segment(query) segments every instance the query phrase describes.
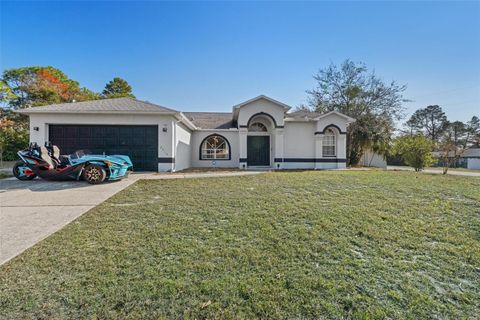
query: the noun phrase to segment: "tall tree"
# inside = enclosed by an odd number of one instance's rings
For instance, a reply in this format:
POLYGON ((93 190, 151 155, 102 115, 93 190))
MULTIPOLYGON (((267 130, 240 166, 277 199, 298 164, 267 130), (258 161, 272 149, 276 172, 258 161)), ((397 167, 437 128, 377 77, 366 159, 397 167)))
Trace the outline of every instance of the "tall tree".
POLYGON ((46 67, 36 66, 4 70, 0 81, 0 157, 6 160, 15 160, 18 149, 24 148, 28 142, 28 117, 14 112, 13 110, 44 105, 76 101, 99 99, 100 95, 93 92, 85 88, 81 88, 78 82, 71 79, 64 73, 60 70, 49 66, 46 67))
POLYGON ((470 140, 468 141, 469 145, 476 148, 480 148, 480 118, 476 116, 473 116, 470 121, 467 122, 467 126, 466 130, 470 133, 470 140))
POLYGON ((117 77, 116 77, 106 84, 105 88, 102 93, 105 98, 109 98, 128 97, 135 98, 135 97, 132 93, 132 88, 128 83, 127 81, 121 78, 117 77))
POLYGON ((467 148, 468 141, 470 140, 470 132, 467 127, 462 121, 456 121, 451 123, 448 121, 440 137, 436 147, 438 151, 439 155, 442 160, 443 168, 443 174, 447 173, 449 168, 453 166, 456 167, 460 158, 464 153, 467 148))
POLYGON ((99 96, 86 88, 81 88, 78 82, 71 79, 64 73, 60 70, 49 66, 45 67, 37 66, 19 68, 4 70, 1 80, 13 95, 7 102, 8 107, 14 109, 19 109, 32 106, 38 106, 57 103, 90 100, 99 98, 99 96))
POLYGON ((386 83, 373 72, 369 72, 364 64, 346 60, 339 66, 333 64, 321 70, 313 77, 317 82, 317 88, 307 91, 309 95, 309 108, 313 111, 321 112, 338 111, 358 120, 350 125, 347 131, 347 151, 348 163, 352 165, 357 164, 366 148, 371 147, 370 143, 375 140, 379 152, 387 153, 389 142, 393 133, 394 120, 399 120, 403 114, 403 93, 406 87, 395 82, 386 83))
POLYGON ((418 133, 423 133, 427 137, 433 142, 435 143, 439 141, 439 139, 448 126, 447 118, 441 107, 437 105, 430 105, 423 109, 417 110, 406 123, 408 127, 412 129, 418 133))

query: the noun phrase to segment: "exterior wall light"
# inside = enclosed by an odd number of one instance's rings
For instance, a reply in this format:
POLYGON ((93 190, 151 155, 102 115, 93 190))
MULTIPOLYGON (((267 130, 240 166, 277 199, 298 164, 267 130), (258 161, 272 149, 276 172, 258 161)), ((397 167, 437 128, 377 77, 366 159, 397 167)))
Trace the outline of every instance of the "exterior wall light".
POLYGON ((35 126, 37 127, 33 127, 34 132, 35 131, 39 131, 39 127, 35 126))

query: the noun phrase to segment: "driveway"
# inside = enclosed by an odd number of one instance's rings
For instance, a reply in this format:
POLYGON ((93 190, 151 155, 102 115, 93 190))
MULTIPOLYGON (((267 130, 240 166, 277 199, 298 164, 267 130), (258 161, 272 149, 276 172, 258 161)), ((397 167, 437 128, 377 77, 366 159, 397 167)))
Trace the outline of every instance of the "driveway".
POLYGON ((84 213, 134 182, 136 179, 129 179, 97 185, 91 185, 85 182, 69 181, 64 182, 35 179, 31 181, 20 181, 14 178, 0 180, 0 264, 4 263, 39 241, 58 230, 84 213))
POLYGON ((98 185, 91 185, 85 182, 69 181, 62 182, 37 179, 30 181, 20 181, 14 178, 0 179, 0 265, 4 263, 40 241, 115 194, 140 179, 162 179, 201 178, 245 175, 261 173, 248 171, 226 172, 182 173, 169 174, 147 173, 131 174, 129 178, 114 182, 110 182, 98 185))

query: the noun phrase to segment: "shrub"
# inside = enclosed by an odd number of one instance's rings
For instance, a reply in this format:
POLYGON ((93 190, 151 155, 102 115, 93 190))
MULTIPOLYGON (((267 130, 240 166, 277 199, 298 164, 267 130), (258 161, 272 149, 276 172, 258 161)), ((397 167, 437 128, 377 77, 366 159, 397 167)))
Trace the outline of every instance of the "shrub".
POLYGON ((433 143, 428 139, 421 134, 415 135, 403 136, 396 139, 393 150, 394 154, 398 155, 404 160, 406 164, 412 167, 417 171, 419 171, 427 167, 432 165, 435 161, 432 155, 433 143))

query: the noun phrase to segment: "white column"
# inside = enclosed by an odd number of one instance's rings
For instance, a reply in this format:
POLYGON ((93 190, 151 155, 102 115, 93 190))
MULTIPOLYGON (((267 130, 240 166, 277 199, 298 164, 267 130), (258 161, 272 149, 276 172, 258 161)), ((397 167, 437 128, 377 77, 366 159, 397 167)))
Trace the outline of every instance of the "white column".
POLYGON ((246 169, 247 165, 246 158, 247 160, 247 132, 248 132, 246 128, 240 128, 239 131, 239 157, 240 159, 239 164, 239 168, 242 169, 246 169))
POLYGON ((275 133, 275 137, 274 142, 275 140, 274 151, 274 160, 273 165, 275 169, 279 169, 283 168, 284 148, 284 129, 282 128, 276 128, 274 132, 275 133))
MULTIPOLYGON (((336 149, 337 155, 337 159, 346 159, 346 134, 339 134, 336 136, 337 140, 336 149)), ((346 163, 344 162, 337 162, 337 168, 344 168, 346 167, 346 163)))
MULTIPOLYGON (((323 144, 323 134, 316 134, 315 137, 315 159, 321 159, 323 156, 322 148, 323 144)), ((315 169, 323 169, 322 162, 317 161, 316 163, 315 161, 315 169)))

